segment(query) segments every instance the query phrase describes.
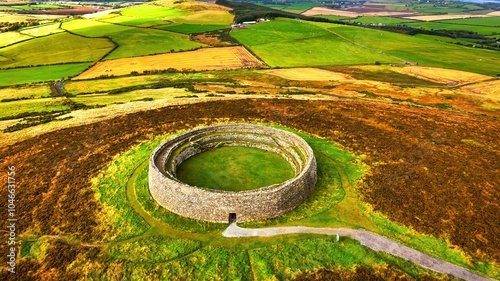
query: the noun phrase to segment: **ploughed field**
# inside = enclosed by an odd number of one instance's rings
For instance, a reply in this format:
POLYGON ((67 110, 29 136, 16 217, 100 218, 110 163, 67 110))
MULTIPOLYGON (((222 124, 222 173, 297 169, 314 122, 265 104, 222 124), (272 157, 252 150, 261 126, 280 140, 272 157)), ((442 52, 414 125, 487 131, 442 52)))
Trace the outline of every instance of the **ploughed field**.
POLYGON ((281 156, 275 153, 256 148, 246 147, 231 146, 229 147, 222 147, 207 151, 193 156, 182 163, 176 170, 177 178, 187 184, 195 186, 228 191, 237 191, 250 190, 281 183, 286 181, 294 176, 294 171, 288 162, 281 156))
MULTIPOLYGON (((362 101, 339 100, 335 101, 251 100, 219 101, 171 107, 132 114, 88 125, 65 129, 45 134, 2 148, 0 152, 2 170, 9 165, 16 165, 17 185, 30 188, 19 188, 16 195, 19 233, 27 231, 41 235, 78 236, 84 244, 98 241, 107 232, 99 225, 99 214, 103 208, 94 196, 90 180, 119 153, 123 152, 152 136, 220 121, 248 121, 285 122, 276 112, 286 112, 286 122, 289 127, 332 140, 363 158, 370 170, 357 190, 368 203, 390 219, 420 232, 437 236, 462 250, 471 258, 471 264, 486 259, 498 262, 500 258, 500 232, 498 220, 500 193, 496 186, 500 184, 499 148, 500 126, 497 120, 435 109, 411 107, 362 101)), ((60 277, 77 258, 97 256, 103 250, 98 247, 83 247, 78 243, 67 243, 57 240, 46 249, 46 256, 38 259, 21 259, 18 264, 17 280, 27 280, 43 272, 49 272, 60 277)), ((76 278, 82 273, 76 269, 71 276, 76 278)), ((5 173, 0 175, 0 180, 7 181, 5 173)), ((2 244, 2 251, 6 251, 7 244, 2 244)), ((6 220, 6 213, 2 213, 2 219, 6 220)))

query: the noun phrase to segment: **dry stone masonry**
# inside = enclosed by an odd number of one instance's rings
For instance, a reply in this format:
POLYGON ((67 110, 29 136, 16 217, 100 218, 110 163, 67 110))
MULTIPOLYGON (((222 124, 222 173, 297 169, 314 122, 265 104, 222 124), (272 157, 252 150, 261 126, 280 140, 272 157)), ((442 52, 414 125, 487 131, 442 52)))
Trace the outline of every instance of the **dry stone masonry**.
POLYGON ((312 190, 317 181, 316 162, 312 149, 303 139, 292 133, 269 127, 250 124, 228 124, 201 128, 190 131, 169 140, 157 147, 150 157, 149 168, 149 188, 153 197, 159 204, 173 212, 186 217, 213 222, 228 222, 229 214, 236 214, 239 222, 270 218, 279 216, 291 210, 301 203, 312 190), (252 190, 235 192, 209 189, 192 186, 186 184, 177 179, 176 174, 177 167, 185 160, 195 155, 222 146, 238 146, 253 147, 277 153, 286 159, 291 165, 295 172, 295 177, 285 182, 252 190))

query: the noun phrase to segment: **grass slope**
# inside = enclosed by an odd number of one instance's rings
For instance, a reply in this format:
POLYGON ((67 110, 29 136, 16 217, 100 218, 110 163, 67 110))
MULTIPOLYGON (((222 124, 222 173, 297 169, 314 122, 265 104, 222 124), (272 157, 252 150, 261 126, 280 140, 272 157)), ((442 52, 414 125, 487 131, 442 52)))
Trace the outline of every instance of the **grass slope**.
MULTIPOLYGON (((360 27, 320 23, 313 23, 327 28, 355 42, 376 50, 401 58, 407 61, 414 62, 423 65, 457 69, 490 75, 495 75, 500 73, 500 53, 496 51, 472 48, 450 44, 436 40, 435 37, 431 38, 424 35, 410 36, 402 34, 383 31, 360 27)), ((346 52, 346 56, 353 55, 346 52)))
POLYGON ((70 106, 63 104, 65 98, 45 98, 41 99, 37 99, 6 102, 0 102, 0 118, 3 118, 11 116, 15 116, 22 113, 31 112, 50 112, 55 111, 68 110, 70 106))
POLYGON ((1 68, 23 67, 24 66, 43 65, 78 62, 94 62, 100 59, 115 46, 108 39, 100 38, 86 38, 64 32, 34 39, 23 42, 0 49, 0 54, 2 62, 1 68))
POLYGON ((151 27, 165 24, 169 24, 169 22, 167 21, 155 18, 142 17, 122 16, 116 16, 112 17, 109 17, 101 18, 100 21, 110 23, 117 24, 134 26, 141 27, 151 27))
POLYGON ((327 65, 372 64, 376 61, 389 62, 396 62, 396 60, 387 56, 363 48, 332 34, 327 31, 308 23, 296 20, 284 19, 278 19, 269 22, 265 22, 250 26, 244 29, 231 31, 231 35, 252 51, 269 65, 273 67, 312 66, 327 65))
POLYGON ((20 33, 36 37, 45 36, 52 34, 57 33, 63 32, 65 30, 60 29, 60 23, 52 23, 54 24, 50 24, 37 27, 26 28, 21 30, 20 33))
POLYGON ((0 33, 0 47, 2 47, 26 40, 32 39, 33 37, 13 31, 9 31, 11 32, 4 32, 0 33))
POLYGON ((307 3, 303 2, 305 3, 294 3, 285 5, 273 4, 258 4, 260 5, 274 9, 286 11, 294 13, 301 13, 314 7, 320 6, 320 4, 312 3, 307 3))
POLYGON ((489 35, 496 34, 500 33, 500 27, 486 26, 466 25, 460 24, 450 23, 450 21, 444 21, 440 22, 427 22, 409 23, 405 23, 407 26, 415 28, 430 30, 465 30, 475 32, 479 34, 485 35, 489 35))
POLYGON ((106 57, 106 59, 111 59, 131 57, 155 54, 164 53, 174 50, 177 51, 195 49, 204 45, 190 41, 188 36, 161 30, 123 26, 89 20, 76 20, 63 23, 62 28, 81 35, 91 37, 109 37, 120 46, 106 57))
POLYGON ((65 64, 45 66, 33 67, 18 68, 12 69, 0 70, 0 86, 21 84, 47 81, 58 80, 64 77, 64 78, 76 76, 78 74, 89 67, 93 63, 73 63, 71 64, 65 64))
POLYGON ((496 16, 494 17, 479 17, 475 18, 459 19, 447 20, 441 22, 452 24, 473 25, 484 26, 488 26, 500 28, 500 16, 496 16))
POLYGON ((51 93, 50 86, 44 85, 42 86, 17 87, 15 88, 4 88, 0 89, 0 100, 9 99, 33 98, 50 97, 51 93))
POLYGON ((342 21, 351 22, 370 23, 377 24, 381 23, 383 24, 392 25, 410 22, 414 21, 412 20, 401 18, 390 17, 378 16, 360 16, 362 17, 354 18, 343 18, 342 21))

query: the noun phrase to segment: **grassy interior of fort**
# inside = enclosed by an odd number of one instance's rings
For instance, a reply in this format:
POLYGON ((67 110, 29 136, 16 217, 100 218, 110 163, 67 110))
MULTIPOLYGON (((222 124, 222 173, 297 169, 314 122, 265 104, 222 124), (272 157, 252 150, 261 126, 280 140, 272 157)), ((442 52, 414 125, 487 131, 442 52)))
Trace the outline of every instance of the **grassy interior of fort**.
POLYGON ((294 176, 294 172, 290 164, 281 156, 276 153, 257 148, 237 146, 230 146, 226 147, 221 147, 198 154, 191 157, 182 163, 177 169, 177 178, 183 182, 193 186, 229 191, 242 191, 255 189, 284 182, 294 176))

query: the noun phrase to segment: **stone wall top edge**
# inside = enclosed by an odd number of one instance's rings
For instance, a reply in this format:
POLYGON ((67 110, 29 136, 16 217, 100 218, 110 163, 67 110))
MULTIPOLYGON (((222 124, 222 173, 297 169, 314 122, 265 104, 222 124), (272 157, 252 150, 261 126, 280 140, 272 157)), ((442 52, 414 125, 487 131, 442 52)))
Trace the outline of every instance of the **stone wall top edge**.
POLYGON ((301 179, 311 168, 315 162, 313 151, 304 139, 290 132, 275 128, 268 127, 261 125, 242 123, 236 123, 232 124, 225 124, 199 128, 174 137, 164 142, 154 150, 149 159, 150 167, 154 169, 154 172, 164 177, 165 180, 172 181, 184 189, 201 191, 210 193, 211 194, 221 194, 225 195, 234 194, 243 194, 248 195, 268 192, 273 193, 285 188, 289 185, 301 179), (257 189, 244 191, 227 191, 203 188, 195 186, 191 186, 175 179, 170 178, 164 174, 164 169, 160 169, 157 165, 156 160, 159 154, 160 154, 170 146, 175 145, 176 148, 169 148, 172 150, 178 148, 187 142, 186 139, 195 138, 198 136, 206 136, 209 132, 219 133, 235 131, 238 132, 240 128, 250 133, 255 132, 255 128, 268 132, 278 132, 286 134, 289 137, 298 141, 300 145, 298 146, 306 159, 302 170, 293 178, 281 183, 269 186, 265 186, 257 189))
MULTIPOLYGON (((164 142, 155 149, 151 155, 151 158, 157 158, 158 154, 165 150, 169 146, 176 144, 183 140, 188 139, 195 137, 199 135, 206 136, 207 132, 224 132, 233 131, 237 128, 246 128, 249 133, 255 132, 255 128, 268 132, 277 132, 285 134, 288 137, 298 142, 302 151, 305 149, 306 154, 313 155, 313 152, 309 145, 300 137, 290 132, 279 129, 268 127, 262 125, 258 125, 245 123, 236 123, 232 124, 225 124, 206 127, 199 128, 182 134, 174 137, 164 142), (218 129, 223 129, 222 131, 218 129)), ((304 155, 309 158, 309 155, 304 155)))

